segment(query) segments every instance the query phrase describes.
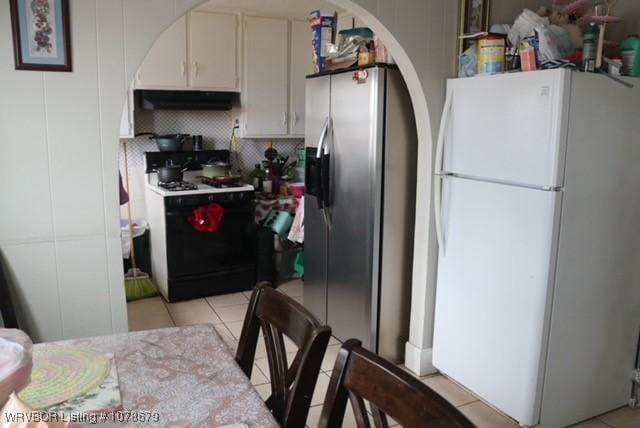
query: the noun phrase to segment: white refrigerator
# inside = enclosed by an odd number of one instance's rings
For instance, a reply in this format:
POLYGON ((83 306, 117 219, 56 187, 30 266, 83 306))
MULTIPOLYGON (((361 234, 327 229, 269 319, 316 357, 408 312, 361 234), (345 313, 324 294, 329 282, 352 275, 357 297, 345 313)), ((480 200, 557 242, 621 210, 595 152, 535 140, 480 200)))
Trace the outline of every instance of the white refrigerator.
POLYGON ((630 88, 603 76, 562 70, 543 71, 449 80, 437 149, 434 201, 439 252, 433 354, 434 366, 522 425, 555 428, 566 426, 628 404, 631 388, 630 376, 634 367, 640 322, 640 90, 630 88))

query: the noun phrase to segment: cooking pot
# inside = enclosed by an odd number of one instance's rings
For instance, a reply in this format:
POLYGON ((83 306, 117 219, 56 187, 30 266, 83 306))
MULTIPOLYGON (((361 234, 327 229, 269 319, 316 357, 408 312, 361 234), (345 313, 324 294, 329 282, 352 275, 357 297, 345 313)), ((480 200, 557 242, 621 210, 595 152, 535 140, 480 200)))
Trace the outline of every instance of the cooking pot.
POLYGON ((202 165, 202 175, 209 178, 224 177, 229 175, 230 168, 230 164, 223 162, 220 161, 216 162, 210 162, 202 165))
POLYGON ((179 182, 183 181, 184 174, 183 173, 187 170, 188 162, 183 165, 174 165, 172 161, 167 161, 166 166, 158 167, 157 170, 158 181, 161 183, 168 183, 179 182))
POLYGON ((159 151, 180 151, 184 144, 184 142, 191 137, 187 134, 172 134, 160 135, 154 134, 149 138, 154 141, 155 141, 158 147, 159 151))

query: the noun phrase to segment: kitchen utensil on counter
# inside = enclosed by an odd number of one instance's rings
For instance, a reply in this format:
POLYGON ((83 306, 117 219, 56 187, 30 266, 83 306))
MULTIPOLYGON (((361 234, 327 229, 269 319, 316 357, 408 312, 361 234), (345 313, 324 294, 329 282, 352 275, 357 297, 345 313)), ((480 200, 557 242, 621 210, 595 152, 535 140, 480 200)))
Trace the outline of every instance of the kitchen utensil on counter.
POLYGON ((179 182, 183 181, 184 173, 187 169, 189 162, 188 162, 183 165, 175 165, 172 160, 168 160, 165 166, 159 167, 157 169, 158 182, 163 183, 170 183, 179 182))
POLYGON ((211 178, 222 177, 229 176, 231 167, 229 163, 218 161, 210 162, 202 165, 202 174, 204 177, 211 178))
POLYGON ((130 200, 127 204, 127 218, 129 226, 129 235, 131 251, 131 261, 132 267, 125 275, 125 293, 127 301, 131 301, 155 296, 159 294, 158 290, 156 286, 146 273, 137 268, 136 258, 133 240, 133 227, 131 209, 132 198, 131 195, 131 189, 129 179, 128 159, 127 150, 127 142, 123 141, 125 169, 125 179, 127 187, 126 190, 130 200))
POLYGON ((208 185, 215 187, 236 187, 241 183, 242 179, 242 175, 227 175, 225 176, 210 177, 204 176, 197 176, 196 178, 201 180, 202 183, 208 185))

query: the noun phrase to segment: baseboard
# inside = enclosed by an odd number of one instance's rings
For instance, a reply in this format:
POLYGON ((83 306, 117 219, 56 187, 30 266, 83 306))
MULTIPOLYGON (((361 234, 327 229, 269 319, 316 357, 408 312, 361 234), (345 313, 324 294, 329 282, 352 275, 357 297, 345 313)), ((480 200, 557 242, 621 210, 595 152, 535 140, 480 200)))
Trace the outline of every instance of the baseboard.
POLYGON ((421 349, 408 342, 407 341, 405 348, 405 366, 411 371, 418 376, 423 376, 435 373, 438 371, 432 364, 432 348, 421 349))

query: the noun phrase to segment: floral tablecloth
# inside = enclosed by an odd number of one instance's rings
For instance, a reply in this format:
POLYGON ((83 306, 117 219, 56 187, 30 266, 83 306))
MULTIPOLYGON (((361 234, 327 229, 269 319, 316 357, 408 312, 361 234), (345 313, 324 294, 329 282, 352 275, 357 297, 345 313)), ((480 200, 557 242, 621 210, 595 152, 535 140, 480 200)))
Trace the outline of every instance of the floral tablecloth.
POLYGON ((202 426, 214 427, 232 425, 266 428, 278 426, 259 395, 236 363, 232 353, 211 324, 155 330, 34 345, 38 348, 63 345, 114 354, 117 368, 122 398, 123 414, 118 417, 129 420, 128 426, 165 426, 169 427, 202 426), (136 418, 146 418, 145 423, 135 422, 136 418))

